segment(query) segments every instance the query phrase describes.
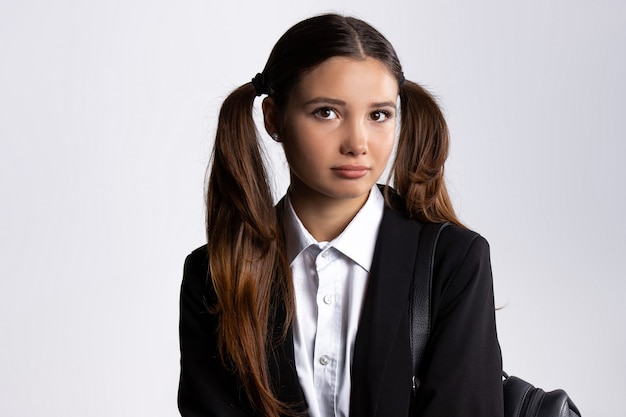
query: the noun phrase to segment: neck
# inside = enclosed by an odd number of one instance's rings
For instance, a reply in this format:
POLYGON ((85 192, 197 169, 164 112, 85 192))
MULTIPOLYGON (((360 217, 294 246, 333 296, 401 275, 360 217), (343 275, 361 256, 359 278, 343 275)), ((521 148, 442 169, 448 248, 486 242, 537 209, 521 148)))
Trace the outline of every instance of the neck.
POLYGON ((303 198, 296 193, 290 193, 290 197, 291 203, 299 219, 310 234, 318 241, 330 241, 337 237, 343 231, 356 215, 367 200, 368 195, 359 198, 347 199, 339 199, 319 196, 303 198))

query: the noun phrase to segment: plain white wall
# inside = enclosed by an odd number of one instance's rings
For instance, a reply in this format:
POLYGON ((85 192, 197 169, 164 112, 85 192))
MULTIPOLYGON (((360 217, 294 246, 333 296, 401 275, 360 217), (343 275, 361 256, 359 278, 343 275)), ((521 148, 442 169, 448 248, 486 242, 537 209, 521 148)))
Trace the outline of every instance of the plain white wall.
MULTIPOLYGON (((358 15, 376 26, 393 42, 403 62, 407 78, 423 83, 440 98, 452 131, 452 149, 447 172, 453 196, 463 220, 491 242, 497 305, 507 306, 496 314, 506 370, 547 389, 566 388, 586 416, 616 415, 626 388, 625 281, 626 143, 626 5, 620 1, 461 1, 431 2, 349 0, 300 3, 289 1, 153 1, 0 0, 0 416, 175 416, 178 375, 178 293, 185 254, 204 242, 203 184, 218 108, 227 93, 260 71, 273 44, 290 25, 305 17, 327 11, 358 15)), ((278 188, 284 187, 284 166, 278 161, 278 188)))

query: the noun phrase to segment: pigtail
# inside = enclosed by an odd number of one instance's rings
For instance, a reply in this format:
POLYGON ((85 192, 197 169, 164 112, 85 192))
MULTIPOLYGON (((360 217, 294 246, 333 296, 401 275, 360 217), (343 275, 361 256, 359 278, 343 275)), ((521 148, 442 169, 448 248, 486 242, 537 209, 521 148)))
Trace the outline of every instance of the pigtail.
POLYGON ((267 331, 272 328, 275 312, 277 299, 283 301, 287 316, 285 331, 289 326, 293 313, 293 291, 284 254, 284 245, 264 164, 256 127, 253 118, 253 106, 256 94, 253 86, 249 82, 236 90, 223 102, 219 117, 207 193, 207 231, 210 275, 218 300, 212 311, 219 315, 219 352, 224 363, 236 372, 255 410, 265 416, 277 416, 287 408, 276 399, 272 391, 267 361, 274 335, 267 331))
POLYGON ((449 221, 461 226, 453 208, 444 182, 444 164, 448 156, 449 138, 448 128, 442 113, 434 98, 422 87, 416 83, 405 80, 400 88, 401 114, 401 125, 397 151, 394 163, 394 185, 406 203, 406 211, 411 218, 425 222, 442 222, 449 221))

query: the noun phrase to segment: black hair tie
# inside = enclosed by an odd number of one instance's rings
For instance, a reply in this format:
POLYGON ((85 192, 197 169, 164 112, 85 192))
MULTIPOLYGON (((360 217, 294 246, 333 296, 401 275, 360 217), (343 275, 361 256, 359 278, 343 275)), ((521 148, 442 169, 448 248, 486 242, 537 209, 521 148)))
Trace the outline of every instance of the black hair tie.
POLYGON ((399 76, 398 82, 400 87, 402 87, 406 80, 402 71, 399 76))
POLYGON ((257 73, 255 77, 251 80, 251 82, 254 87, 256 92, 256 96, 260 96, 264 94, 269 94, 269 89, 265 80, 265 76, 261 73, 257 73))

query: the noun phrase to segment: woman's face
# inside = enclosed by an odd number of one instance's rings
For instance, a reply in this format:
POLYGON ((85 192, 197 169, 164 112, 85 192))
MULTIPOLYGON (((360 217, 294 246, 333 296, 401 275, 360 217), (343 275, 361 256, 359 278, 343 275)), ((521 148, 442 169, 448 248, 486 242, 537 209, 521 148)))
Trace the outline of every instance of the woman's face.
MULTIPOLYGON (((291 173, 290 192, 292 199, 302 202, 312 202, 330 199, 346 199, 363 203, 373 185, 377 182, 386 166, 394 145, 396 120, 396 104, 398 93, 398 82, 384 64, 372 58, 361 60, 344 57, 332 57, 304 75, 290 96, 284 113, 279 118, 275 131, 279 132, 291 173)), ((264 105, 267 120, 269 105, 264 105)))

